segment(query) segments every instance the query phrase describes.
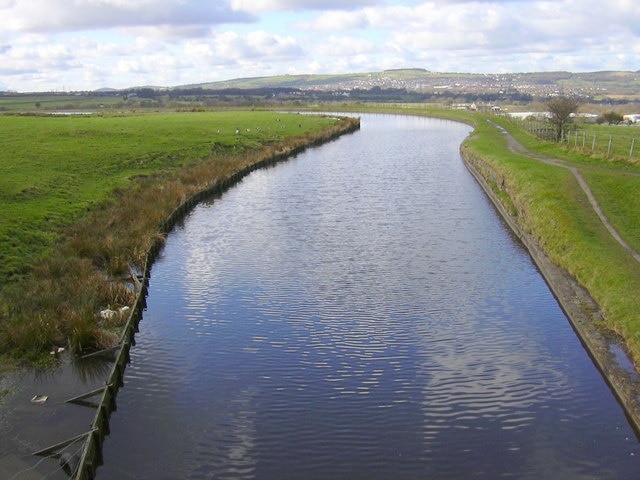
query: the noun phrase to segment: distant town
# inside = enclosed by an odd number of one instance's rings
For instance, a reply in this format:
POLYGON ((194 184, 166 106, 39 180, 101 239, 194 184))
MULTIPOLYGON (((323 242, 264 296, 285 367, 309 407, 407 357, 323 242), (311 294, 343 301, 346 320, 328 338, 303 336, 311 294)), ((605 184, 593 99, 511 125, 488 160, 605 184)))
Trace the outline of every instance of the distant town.
POLYGON ((640 72, 593 72, 589 73, 547 72, 495 74, 470 74, 433 72, 422 69, 399 69, 366 73, 338 75, 290 75, 241 79, 197 85, 203 88, 228 88, 293 87, 305 91, 314 90, 347 93, 360 90, 365 91, 404 91, 415 94, 452 96, 450 95, 508 97, 519 96, 531 100, 561 95, 578 97, 595 102, 640 102, 640 72))
MULTIPOLYGON (((437 103, 453 108, 508 110, 513 111, 541 111, 544 103, 555 97, 561 96, 578 98, 582 104, 588 104, 590 112, 594 117, 608 109, 614 109, 622 115, 637 115, 640 110, 640 71, 633 72, 615 71, 577 73, 565 72, 543 72, 492 74, 440 73, 418 68, 362 73, 327 75, 289 75, 243 78, 207 83, 177 86, 140 86, 123 89, 103 88, 91 91, 62 92, 0 92, 0 111, 10 110, 11 98, 17 106, 21 97, 28 106, 30 98, 34 100, 33 104, 42 109, 52 105, 69 109, 138 106, 165 106, 186 107, 196 105, 211 107, 229 105, 248 105, 296 102, 346 102, 437 103), (58 103, 40 99, 47 96, 59 97, 58 103)), ((625 119, 635 121, 636 116, 625 119)))

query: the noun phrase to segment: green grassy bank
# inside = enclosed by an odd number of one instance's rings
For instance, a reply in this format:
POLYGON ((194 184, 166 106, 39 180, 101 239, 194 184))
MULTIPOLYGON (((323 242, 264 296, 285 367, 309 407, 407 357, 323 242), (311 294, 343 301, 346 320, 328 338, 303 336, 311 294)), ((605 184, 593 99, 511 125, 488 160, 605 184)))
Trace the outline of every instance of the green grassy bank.
MULTIPOLYGON (((623 247, 616 242, 597 216, 573 174, 565 168, 546 164, 508 150, 505 135, 489 123, 485 117, 479 115, 470 118, 475 125, 474 134, 464 143, 462 150, 465 158, 475 166, 487 180, 493 191, 517 222, 520 228, 531 236, 553 262, 565 270, 582 284, 601 308, 603 319, 602 326, 616 332, 624 339, 636 364, 640 361, 640 265, 623 247)), ((558 145, 541 141, 519 129, 505 119, 492 117, 493 122, 499 123, 531 151, 537 154, 565 160, 582 173, 606 216, 627 243, 637 250, 640 246, 640 199, 640 168, 635 162, 601 157, 569 150, 558 145)))
POLYGON ((123 317, 102 318, 97 314, 104 309, 117 309, 130 303, 135 293, 124 280, 142 267, 150 246, 162 238, 164 221, 180 204, 198 192, 225 181, 237 172, 266 159, 336 135, 339 131, 354 126, 346 120, 317 116, 248 111, 221 112, 168 113, 110 116, 79 115, 59 116, 0 116, 0 312, 0 350, 8 357, 39 359, 54 346, 65 346, 80 351, 111 345, 117 338, 123 317))
MULTIPOLYGON (((586 288, 601 310, 602 320, 597 327, 614 332, 622 337, 636 365, 640 364, 640 265, 608 232, 594 211, 573 175, 565 168, 549 165, 508 150, 505 135, 487 121, 489 119, 507 129, 522 145, 535 154, 565 160, 583 175, 608 220, 627 243, 640 252, 640 162, 625 155, 599 154, 588 149, 576 149, 574 144, 564 145, 540 140, 504 117, 449 109, 433 104, 390 104, 338 103, 316 107, 322 110, 353 112, 422 115, 464 122, 474 126, 474 133, 463 143, 462 153, 484 176, 496 196, 524 232, 529 233, 548 257, 586 288)), ((587 134, 608 137, 613 136, 614 142, 621 145, 631 131, 629 127, 588 126, 587 134)))
MULTIPOLYGON (((529 234, 551 260, 585 287, 601 309, 602 320, 598 326, 616 333, 623 339, 636 366, 640 364, 640 264, 621 246, 616 242, 597 216, 573 174, 565 168, 549 165, 510 151, 504 134, 489 123, 489 119, 507 129, 522 145, 535 154, 564 160, 580 171, 596 198, 605 216, 625 241, 636 251, 640 251, 640 162, 625 155, 599 154, 588 149, 576 149, 573 144, 565 145, 540 140, 504 117, 464 111, 449 110, 435 105, 400 104, 388 105, 332 105, 333 110, 423 115, 468 123, 474 127, 474 132, 463 144, 461 150, 467 161, 471 162, 485 179, 497 198, 523 231, 529 234)), ((621 143, 620 138, 629 135, 629 127, 592 126, 588 127, 588 135, 614 136, 614 141, 621 143)))

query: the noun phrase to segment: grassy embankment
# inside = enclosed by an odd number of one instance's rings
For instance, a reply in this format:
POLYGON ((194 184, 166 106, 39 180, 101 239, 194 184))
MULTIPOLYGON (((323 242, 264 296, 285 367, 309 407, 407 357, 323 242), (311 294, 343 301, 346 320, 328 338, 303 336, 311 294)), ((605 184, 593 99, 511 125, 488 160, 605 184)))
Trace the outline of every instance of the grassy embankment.
POLYGON ((102 319, 98 315, 99 310, 131 304, 135 292, 123 281, 133 269, 142 269, 149 247, 162 238, 162 225, 176 207, 198 191, 209 188, 246 167, 264 159, 335 134, 339 124, 335 119, 304 115, 287 115, 270 112, 233 112, 174 113, 110 116, 0 116, 0 281, 0 351, 8 357, 36 360, 55 346, 66 346, 78 351, 109 346, 117 339, 124 318, 102 319))
MULTIPOLYGON (((480 115, 475 120, 476 130, 463 146, 464 154, 483 169, 494 191, 525 231, 531 233, 553 262, 562 267, 584 285, 602 309, 604 326, 620 334, 624 339, 637 365, 640 361, 640 264, 616 242, 602 224, 573 176, 567 169, 542 163, 508 151, 504 135, 491 125, 480 115)), ((505 119, 491 118, 511 131, 518 140, 530 150, 539 154, 568 161, 582 173, 598 201, 605 215, 625 240, 636 250, 640 250, 640 168, 639 164, 622 158, 607 158, 569 150, 553 143, 543 142, 516 128, 505 119)))

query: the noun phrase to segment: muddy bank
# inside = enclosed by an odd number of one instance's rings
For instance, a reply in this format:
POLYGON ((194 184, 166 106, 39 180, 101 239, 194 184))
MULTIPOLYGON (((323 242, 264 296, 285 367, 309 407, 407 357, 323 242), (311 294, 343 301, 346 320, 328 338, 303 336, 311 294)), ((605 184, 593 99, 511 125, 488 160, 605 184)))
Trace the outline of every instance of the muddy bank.
POLYGON ((622 340, 610 331, 598 326, 598 322, 602 319, 600 308, 586 290, 567 272, 553 263, 542 250, 532 236, 521 229, 516 216, 512 215, 501 201, 491 185, 499 183, 493 181, 491 168, 475 155, 471 154, 467 149, 461 147, 461 153, 467 167, 486 193, 506 223, 527 249, 535 263, 569 320, 573 328, 591 357, 623 407, 636 433, 640 438, 640 377, 624 352, 622 340))

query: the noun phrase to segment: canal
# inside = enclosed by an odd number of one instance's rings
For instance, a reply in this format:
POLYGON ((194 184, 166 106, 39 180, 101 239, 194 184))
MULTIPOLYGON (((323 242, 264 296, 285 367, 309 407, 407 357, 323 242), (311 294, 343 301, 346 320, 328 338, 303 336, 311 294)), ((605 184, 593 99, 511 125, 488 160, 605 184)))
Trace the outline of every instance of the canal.
POLYGON ((255 172, 227 192, 198 206, 174 229, 152 269, 147 304, 111 422, 97 479, 496 479, 610 479, 633 478, 640 469, 640 446, 625 416, 523 246, 513 237, 461 160, 458 147, 471 130, 467 125, 442 120, 394 115, 364 115, 360 131, 304 153, 284 163, 255 172))

